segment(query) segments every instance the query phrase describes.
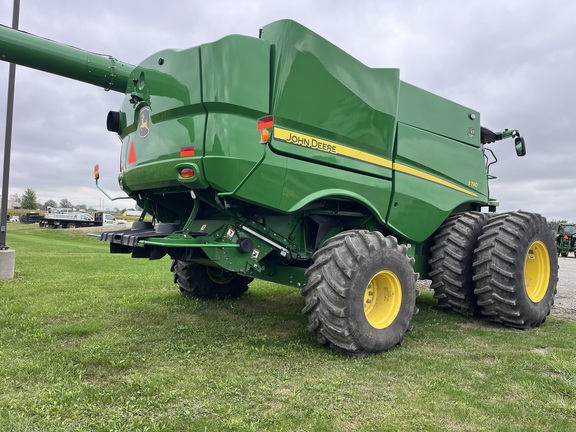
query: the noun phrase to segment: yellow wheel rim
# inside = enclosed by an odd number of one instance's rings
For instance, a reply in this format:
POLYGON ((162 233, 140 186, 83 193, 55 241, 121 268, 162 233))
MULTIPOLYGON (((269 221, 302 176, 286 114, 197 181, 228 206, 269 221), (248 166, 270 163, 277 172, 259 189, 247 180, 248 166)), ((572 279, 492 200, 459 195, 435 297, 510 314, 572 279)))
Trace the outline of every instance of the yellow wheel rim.
POLYGON ((393 323, 399 312, 402 301, 402 289, 401 284, 397 276, 393 273, 389 271, 381 271, 375 275, 367 286, 364 297, 364 313, 370 325, 377 329, 382 329, 387 327, 393 323))
POLYGON ((207 274, 210 280, 216 284, 220 285, 224 285, 229 283, 235 278, 236 274, 228 272, 222 268, 208 267, 207 265, 206 270, 207 274))
POLYGON ((550 277, 550 263, 548 251, 545 245, 540 241, 535 241, 530 247, 526 256, 524 271, 525 285, 526 293, 532 302, 537 303, 543 299, 548 289, 550 277))

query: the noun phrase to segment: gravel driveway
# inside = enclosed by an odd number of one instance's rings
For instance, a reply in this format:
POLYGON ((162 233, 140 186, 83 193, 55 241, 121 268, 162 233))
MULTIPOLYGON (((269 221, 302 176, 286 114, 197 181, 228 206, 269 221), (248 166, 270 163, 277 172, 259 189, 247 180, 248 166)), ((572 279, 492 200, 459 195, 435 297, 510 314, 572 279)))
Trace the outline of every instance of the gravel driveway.
POLYGON ((555 305, 552 311, 552 315, 565 316, 576 320, 576 259, 571 253, 571 257, 559 257, 559 279, 557 287, 557 293, 555 299, 555 305))

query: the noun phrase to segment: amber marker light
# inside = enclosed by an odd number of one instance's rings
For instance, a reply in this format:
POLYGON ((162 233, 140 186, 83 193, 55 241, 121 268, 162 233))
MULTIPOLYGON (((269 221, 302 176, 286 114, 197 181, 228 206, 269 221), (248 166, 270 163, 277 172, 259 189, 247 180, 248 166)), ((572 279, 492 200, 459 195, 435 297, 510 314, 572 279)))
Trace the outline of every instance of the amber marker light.
POLYGON ((260 139, 261 143, 268 143, 270 139, 270 131, 267 129, 265 129, 261 131, 261 134, 260 139))

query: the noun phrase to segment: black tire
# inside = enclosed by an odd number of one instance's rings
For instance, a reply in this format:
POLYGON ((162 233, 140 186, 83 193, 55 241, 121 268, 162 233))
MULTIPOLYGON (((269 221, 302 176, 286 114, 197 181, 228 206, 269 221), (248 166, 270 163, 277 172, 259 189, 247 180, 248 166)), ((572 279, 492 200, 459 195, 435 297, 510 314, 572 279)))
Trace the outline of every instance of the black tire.
POLYGON ((544 218, 537 214, 520 211, 495 216, 487 223, 481 236, 475 253, 474 272, 475 290, 483 315, 491 321, 500 322, 508 326, 523 329, 535 327, 543 323, 549 314, 554 301, 558 276, 558 259, 554 239, 544 218))
POLYGON ((482 230, 489 218, 488 213, 468 212, 451 216, 438 230, 433 238, 434 243, 431 249, 431 258, 429 262, 431 269, 429 276, 432 282, 431 287, 434 291, 434 296, 438 301, 438 306, 445 311, 453 311, 470 316, 481 316, 480 309, 477 303, 477 297, 474 293, 473 271, 474 251, 478 243, 478 237, 482 234, 482 230))
POLYGON ((561 252, 561 256, 563 257, 567 257, 568 256, 568 252, 561 252))
POLYGON ((306 271, 308 282, 302 293, 306 300, 306 305, 302 312, 309 318, 309 330, 316 333, 318 341, 338 351, 352 355, 361 356, 390 349, 402 343, 406 332, 411 328, 412 317, 417 311, 415 304, 417 293, 415 286, 417 275, 413 269, 414 259, 407 256, 407 246, 398 244, 393 236, 384 237, 380 232, 358 231, 349 231, 341 233, 327 241, 323 247, 314 254, 313 263, 306 271))
POLYGON ((174 283, 178 284, 181 293, 187 296, 203 299, 214 299, 237 298, 243 295, 248 289, 248 284, 252 282, 253 278, 242 276, 218 267, 211 267, 184 261, 173 260, 171 270, 174 274, 174 283))
POLYGON ((72 229, 76 228, 76 223, 72 222, 68 222, 66 227, 70 229, 72 229))

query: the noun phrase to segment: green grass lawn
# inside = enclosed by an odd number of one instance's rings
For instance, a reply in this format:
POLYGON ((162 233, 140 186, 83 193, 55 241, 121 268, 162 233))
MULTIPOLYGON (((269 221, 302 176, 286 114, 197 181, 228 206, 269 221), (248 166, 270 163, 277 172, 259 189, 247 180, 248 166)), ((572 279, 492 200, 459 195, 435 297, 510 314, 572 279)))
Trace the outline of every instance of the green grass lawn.
POLYGON ((169 258, 153 261, 132 259, 125 255, 108 255, 108 244, 69 230, 50 230, 12 223, 8 227, 8 245, 16 251, 16 280, 0 282, 0 431, 268 431, 576 431, 576 322, 553 316, 540 328, 528 331, 511 330, 437 310, 431 291, 424 291, 418 300, 419 312, 402 348, 361 359, 345 357, 317 344, 301 311, 305 301, 295 289, 256 280, 243 298, 235 301, 206 301, 184 298, 172 282, 169 258))

